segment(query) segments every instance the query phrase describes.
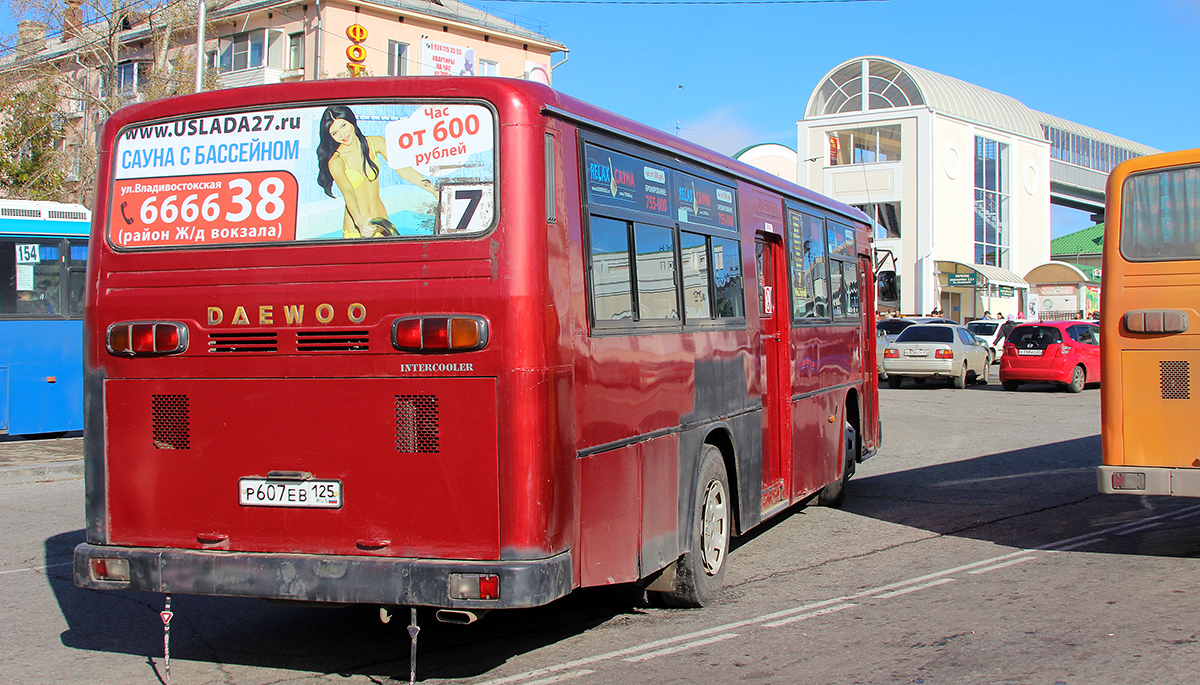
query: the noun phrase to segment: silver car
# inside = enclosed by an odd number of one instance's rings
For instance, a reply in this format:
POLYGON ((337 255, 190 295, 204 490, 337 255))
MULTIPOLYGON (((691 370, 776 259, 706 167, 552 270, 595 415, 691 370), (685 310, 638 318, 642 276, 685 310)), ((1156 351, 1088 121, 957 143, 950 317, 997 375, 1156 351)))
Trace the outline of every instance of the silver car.
POLYGON ((915 324, 928 323, 942 323, 955 324, 954 320, 937 317, 906 317, 902 318, 890 318, 877 321, 877 348, 876 352, 877 366, 877 373, 881 381, 887 379, 887 374, 883 367, 884 348, 889 344, 895 341, 898 335, 906 328, 915 324))
POLYGON ((887 345, 883 354, 883 367, 890 388, 899 388, 904 377, 911 377, 920 385, 930 378, 949 379, 956 388, 965 388, 968 383, 986 384, 989 378, 989 353, 986 346, 965 327, 955 324, 930 323, 913 325, 904 329, 893 342, 887 345))

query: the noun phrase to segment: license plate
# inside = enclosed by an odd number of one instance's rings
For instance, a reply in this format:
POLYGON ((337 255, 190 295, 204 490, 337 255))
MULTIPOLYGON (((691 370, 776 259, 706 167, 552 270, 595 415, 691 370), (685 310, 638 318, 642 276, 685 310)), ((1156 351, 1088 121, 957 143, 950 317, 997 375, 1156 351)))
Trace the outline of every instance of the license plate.
POLYGON ((247 506, 314 508, 340 508, 342 504, 342 483, 337 480, 306 480, 302 481, 253 478, 241 478, 239 482, 239 505, 247 506))
POLYGON ((904 352, 905 356, 914 357, 924 357, 928 356, 928 351, 923 349, 905 349, 904 352))
POLYGON ((1018 356, 1043 356, 1043 350, 1039 349, 1018 349, 1017 352, 1018 356))

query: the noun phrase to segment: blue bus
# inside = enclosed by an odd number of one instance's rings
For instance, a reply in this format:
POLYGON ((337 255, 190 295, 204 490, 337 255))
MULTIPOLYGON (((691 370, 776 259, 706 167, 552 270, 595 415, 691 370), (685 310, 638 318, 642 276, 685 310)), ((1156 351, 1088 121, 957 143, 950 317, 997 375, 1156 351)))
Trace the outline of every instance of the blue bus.
POLYGON ((82 431, 82 319, 91 212, 83 205, 0 199, 0 434, 21 435, 82 431))

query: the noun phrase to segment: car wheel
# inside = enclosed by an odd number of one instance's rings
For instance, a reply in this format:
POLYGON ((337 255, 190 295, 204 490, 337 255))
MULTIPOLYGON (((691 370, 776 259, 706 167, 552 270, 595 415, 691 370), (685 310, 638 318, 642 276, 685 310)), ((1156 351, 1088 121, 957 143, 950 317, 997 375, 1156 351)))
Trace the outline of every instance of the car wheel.
POLYGON ((984 367, 981 375, 976 375, 976 382, 980 385, 987 385, 990 379, 990 364, 984 365, 984 367))
POLYGON ((1001 381, 1002 387, 1007 391, 1014 391, 1018 389, 1020 383, 1016 381, 1001 381))
POLYGON ((968 370, 965 358, 960 372, 957 376, 953 378, 953 386, 957 389, 965 389, 967 385, 967 380, 968 370))
POLYGON ((887 377, 887 383, 890 389, 897 389, 901 387, 902 377, 892 374, 887 377))
POLYGON ((708 605, 715 599, 723 581, 726 557, 729 551, 732 528, 733 510, 729 495, 728 479, 720 451, 712 445, 706 445, 701 453, 701 460, 697 481, 696 501, 692 521, 691 549, 677 560, 673 590, 661 593, 661 598, 668 606, 697 608, 708 605))
POLYGON ((918 378, 914 378, 914 383, 918 385, 923 385, 926 381, 927 379, 923 377, 916 377, 918 378))
POLYGON ((1078 393, 1083 390, 1086 382, 1086 373, 1084 367, 1078 364, 1074 369, 1071 382, 1065 386, 1066 391, 1072 393, 1078 393))

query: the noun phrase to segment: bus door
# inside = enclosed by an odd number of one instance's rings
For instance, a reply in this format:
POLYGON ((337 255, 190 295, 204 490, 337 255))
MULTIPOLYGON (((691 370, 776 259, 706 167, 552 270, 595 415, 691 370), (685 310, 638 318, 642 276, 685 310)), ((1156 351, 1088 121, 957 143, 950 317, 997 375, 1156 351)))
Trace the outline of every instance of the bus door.
POLYGON ((862 372, 866 380, 863 387, 862 410, 861 424, 859 428, 860 440, 867 450, 876 449, 875 439, 876 433, 879 385, 877 374, 878 363, 876 355, 882 354, 882 350, 878 349, 874 317, 876 308, 875 301, 876 295, 873 274, 873 265, 870 255, 860 255, 858 271, 862 333, 860 338, 862 366, 862 372))
POLYGON ((786 259, 781 237, 761 232, 756 239, 756 261, 759 289, 758 307, 762 330, 764 364, 766 379, 763 398, 764 418, 761 509, 764 514, 775 508, 789 503, 787 483, 791 481, 791 432, 790 332, 786 286, 786 259))

